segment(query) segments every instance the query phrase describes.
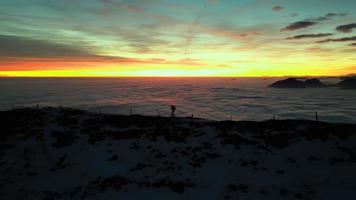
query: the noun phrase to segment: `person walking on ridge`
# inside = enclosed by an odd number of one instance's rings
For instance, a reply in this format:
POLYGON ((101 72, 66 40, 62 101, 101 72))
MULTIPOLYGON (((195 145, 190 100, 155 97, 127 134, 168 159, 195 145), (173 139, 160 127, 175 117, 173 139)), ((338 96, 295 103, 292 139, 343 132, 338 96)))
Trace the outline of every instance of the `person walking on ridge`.
POLYGON ((175 116, 174 113, 176 109, 177 108, 173 105, 170 105, 172 113, 171 116, 174 117, 175 116))

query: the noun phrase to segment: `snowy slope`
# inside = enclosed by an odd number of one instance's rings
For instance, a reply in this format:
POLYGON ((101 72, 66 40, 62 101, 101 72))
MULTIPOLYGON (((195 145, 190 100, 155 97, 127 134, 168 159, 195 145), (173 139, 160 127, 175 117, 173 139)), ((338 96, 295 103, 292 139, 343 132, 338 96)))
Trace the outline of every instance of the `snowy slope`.
POLYGON ((1 131, 0 172, 0 199, 155 199, 159 200, 176 199, 334 199, 354 199, 356 192, 356 125, 332 124, 319 122, 286 120, 282 121, 250 122, 217 122, 200 119, 152 117, 138 116, 101 115, 73 109, 46 108, 42 109, 28 109, 0 112, 1 131))

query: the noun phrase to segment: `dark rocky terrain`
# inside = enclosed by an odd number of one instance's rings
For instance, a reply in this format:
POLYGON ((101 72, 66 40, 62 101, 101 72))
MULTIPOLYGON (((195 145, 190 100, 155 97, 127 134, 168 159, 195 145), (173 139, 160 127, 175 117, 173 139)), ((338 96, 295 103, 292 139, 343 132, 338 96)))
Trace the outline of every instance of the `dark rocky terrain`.
POLYGON ((306 79, 305 81, 299 80, 295 78, 289 78, 284 80, 278 81, 270 85, 269 87, 280 88, 321 88, 326 86, 320 81, 321 80, 315 78, 311 79, 306 79))
POLYGON ((269 87, 280 88, 305 88, 304 81, 299 80, 295 78, 289 78, 284 80, 278 81, 270 85, 269 87))
POLYGON ((304 82, 304 84, 306 88, 321 88, 326 86, 318 79, 314 78, 310 79, 306 79, 304 82))
POLYGON ((352 78, 348 78, 344 80, 343 80, 339 83, 336 85, 338 86, 342 89, 356 89, 356 78, 354 77, 352 78))
POLYGON ((269 86, 269 87, 278 88, 314 88, 333 87, 338 87, 341 89, 356 89, 356 78, 354 77, 348 77, 350 78, 345 78, 340 82, 336 84, 324 85, 320 80, 315 78, 303 80, 301 80, 294 78, 288 78, 283 80, 277 81, 269 86))
POLYGON ((356 195, 356 124, 336 124, 312 121, 294 120, 275 120, 259 122, 210 121, 202 119, 183 118, 152 117, 135 115, 129 116, 96 114, 74 109, 46 108, 42 109, 23 109, 0 112, 1 129, 0 142, 0 199, 154 199, 344 199, 353 199, 356 195))

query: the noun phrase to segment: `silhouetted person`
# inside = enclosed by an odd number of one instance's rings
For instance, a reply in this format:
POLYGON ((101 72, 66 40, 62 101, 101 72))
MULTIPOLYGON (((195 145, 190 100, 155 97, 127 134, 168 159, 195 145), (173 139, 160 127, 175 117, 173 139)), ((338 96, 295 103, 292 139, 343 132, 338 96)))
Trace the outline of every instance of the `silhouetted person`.
POLYGON ((174 117, 174 113, 176 109, 176 108, 174 105, 170 105, 172 113, 171 116, 174 117))

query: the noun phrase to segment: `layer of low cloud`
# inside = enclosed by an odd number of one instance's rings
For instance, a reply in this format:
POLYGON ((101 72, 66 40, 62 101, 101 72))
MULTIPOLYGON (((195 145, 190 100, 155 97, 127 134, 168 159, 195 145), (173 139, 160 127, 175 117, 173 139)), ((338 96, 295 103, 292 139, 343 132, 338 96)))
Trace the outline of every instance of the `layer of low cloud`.
POLYGON ((330 33, 319 33, 317 34, 306 34, 294 35, 296 36, 285 38, 289 40, 294 40, 308 38, 317 38, 331 36, 334 34, 330 33))
POLYGON ((337 27, 336 28, 337 31, 345 33, 348 33, 352 31, 352 29, 355 29, 356 27, 356 23, 349 23, 351 24, 341 25, 337 27))

